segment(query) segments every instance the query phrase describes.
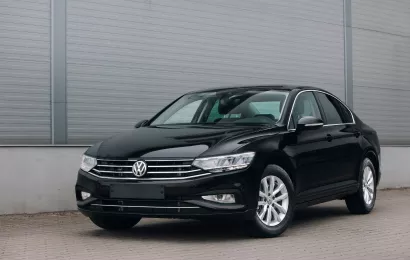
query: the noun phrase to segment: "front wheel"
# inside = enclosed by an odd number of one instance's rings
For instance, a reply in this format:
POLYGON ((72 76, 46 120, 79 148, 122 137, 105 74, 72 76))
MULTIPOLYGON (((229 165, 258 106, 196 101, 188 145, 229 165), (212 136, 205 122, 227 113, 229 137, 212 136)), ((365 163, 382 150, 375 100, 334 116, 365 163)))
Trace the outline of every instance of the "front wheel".
POLYGON ((293 217, 294 211, 294 199, 295 197, 293 184, 289 176, 284 169, 278 166, 268 166, 261 178, 259 189, 259 194, 257 200, 257 206, 256 213, 250 224, 249 229, 251 235, 257 237, 275 237, 281 235, 289 226, 293 217))
POLYGON ((371 212, 374 207, 376 198, 376 173, 375 169, 371 160, 367 158, 365 158, 362 163, 361 168, 359 174, 359 190, 354 194, 347 197, 345 201, 349 211, 354 214, 367 214, 371 212))
POLYGON ((110 216, 95 215, 90 217, 90 220, 97 226, 103 229, 110 230, 121 230, 130 229, 136 225, 141 219, 141 217, 137 217, 129 218, 110 216))

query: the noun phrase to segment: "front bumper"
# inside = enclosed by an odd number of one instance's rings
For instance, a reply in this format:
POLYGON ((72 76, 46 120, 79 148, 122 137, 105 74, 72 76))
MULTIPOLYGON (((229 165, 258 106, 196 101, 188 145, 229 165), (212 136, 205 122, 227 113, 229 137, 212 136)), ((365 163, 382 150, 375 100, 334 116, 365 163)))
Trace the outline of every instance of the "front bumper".
POLYGON ((89 174, 79 169, 77 181, 75 188, 78 208, 84 215, 89 216, 96 214, 113 215, 134 215, 144 217, 198 218, 220 216, 238 216, 246 218, 253 216, 254 212, 252 205, 253 200, 248 199, 253 196, 251 186, 252 182, 248 180, 250 173, 245 171, 226 174, 210 175, 188 180, 150 181, 137 180, 133 181, 128 181, 111 179, 109 180, 96 177, 89 174), (222 194, 235 194, 235 203, 231 204, 225 204, 207 201, 201 198, 205 195, 222 194), (113 187, 116 186, 117 191, 122 184, 127 184, 127 188, 120 191, 121 197, 117 195, 113 197, 113 187), (87 192, 92 195, 84 201, 81 197, 81 191, 87 192), (144 194, 134 195, 135 189, 145 189, 144 194), (161 190, 161 199, 156 196, 160 193, 155 194, 150 191, 161 190))

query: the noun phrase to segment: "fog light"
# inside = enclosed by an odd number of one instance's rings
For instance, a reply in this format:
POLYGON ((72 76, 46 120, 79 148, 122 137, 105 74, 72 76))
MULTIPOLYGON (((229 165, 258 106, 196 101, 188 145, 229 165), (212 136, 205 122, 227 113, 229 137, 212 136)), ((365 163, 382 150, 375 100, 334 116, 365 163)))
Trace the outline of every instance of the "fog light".
POLYGON ((235 196, 232 194, 220 194, 216 195, 212 195, 202 196, 203 199, 206 200, 215 202, 220 203, 235 203, 235 196))
POLYGON ((91 194, 87 192, 82 191, 81 194, 82 201, 83 200, 85 200, 91 196, 91 194))

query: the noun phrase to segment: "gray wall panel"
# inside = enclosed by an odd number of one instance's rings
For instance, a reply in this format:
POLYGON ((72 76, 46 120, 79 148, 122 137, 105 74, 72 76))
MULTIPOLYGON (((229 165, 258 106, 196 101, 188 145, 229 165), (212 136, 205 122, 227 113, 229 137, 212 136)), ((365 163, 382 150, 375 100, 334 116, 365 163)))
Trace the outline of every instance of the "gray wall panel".
POLYGON ((354 108, 356 112, 364 121, 372 126, 378 131, 383 144, 395 144, 406 145, 410 144, 410 135, 408 131, 410 124, 407 119, 410 112, 410 62, 410 1, 369 1, 355 0, 353 4, 353 72, 354 94, 354 108))
POLYGON ((282 1, 223 1, 219 0, 205 1, 150 1, 68 0, 67 5, 67 87, 68 143, 87 143, 96 141, 123 130, 131 128, 137 120, 149 117, 177 96, 189 90, 231 85, 282 83, 307 84, 325 88, 344 99, 343 1, 310 1, 304 0, 282 1))
POLYGON ((50 0, 24 1, 5 0, 0 2, 0 110, 0 144, 46 144, 50 143, 50 0))
POLYGON ((410 36, 410 2, 407 0, 392 0, 388 1, 380 0, 352 0, 352 9, 354 17, 353 18, 354 22, 353 26, 391 34, 396 34, 404 36, 410 36))

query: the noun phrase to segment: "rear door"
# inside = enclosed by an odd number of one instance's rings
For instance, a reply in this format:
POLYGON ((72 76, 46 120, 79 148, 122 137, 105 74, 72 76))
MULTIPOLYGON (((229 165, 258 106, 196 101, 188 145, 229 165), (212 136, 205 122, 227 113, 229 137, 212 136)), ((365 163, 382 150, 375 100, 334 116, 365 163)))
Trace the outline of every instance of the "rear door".
POLYGON ((333 145, 329 149, 329 153, 331 153, 329 168, 330 184, 351 180, 355 180, 356 172, 361 156, 361 150, 359 140, 361 134, 356 127, 353 116, 348 108, 343 103, 333 96, 323 92, 315 92, 318 101, 325 118, 325 124, 326 134, 333 145))

